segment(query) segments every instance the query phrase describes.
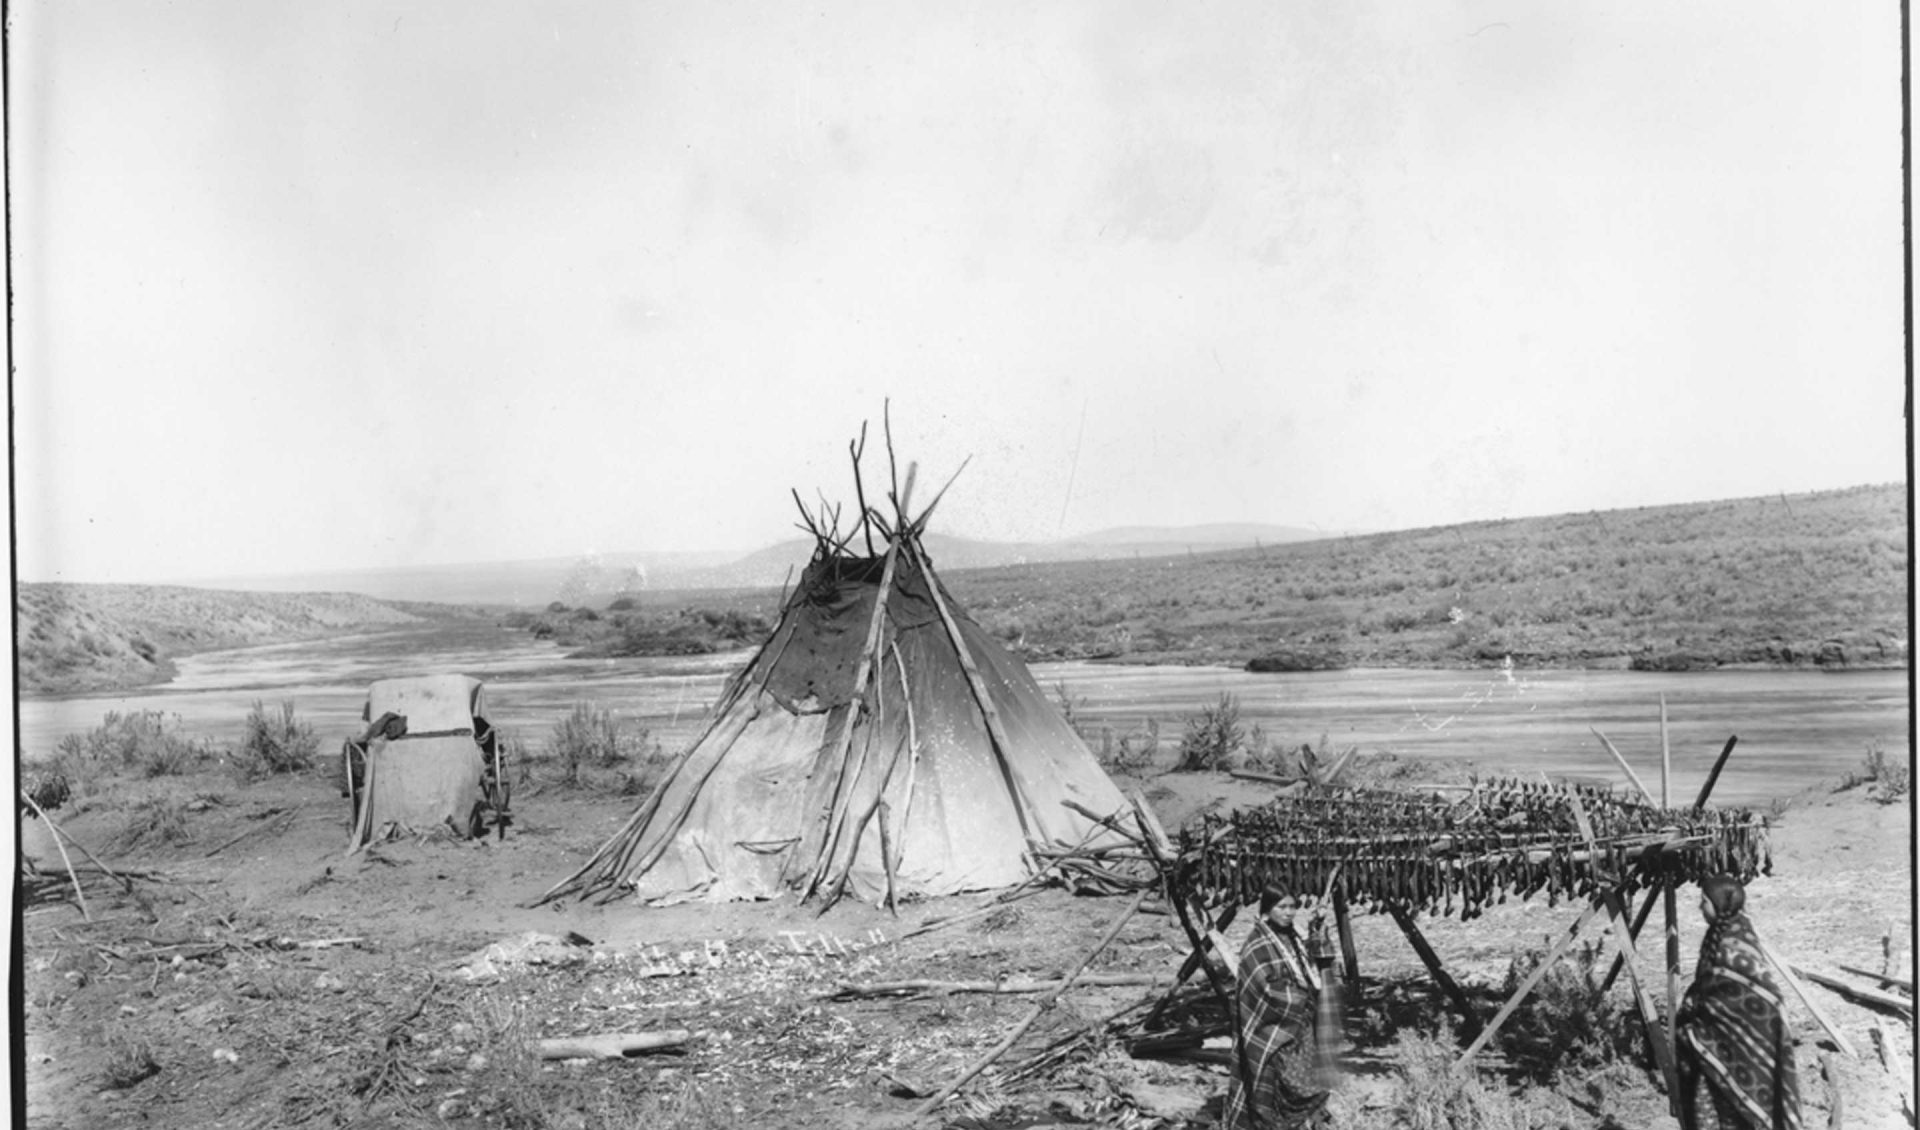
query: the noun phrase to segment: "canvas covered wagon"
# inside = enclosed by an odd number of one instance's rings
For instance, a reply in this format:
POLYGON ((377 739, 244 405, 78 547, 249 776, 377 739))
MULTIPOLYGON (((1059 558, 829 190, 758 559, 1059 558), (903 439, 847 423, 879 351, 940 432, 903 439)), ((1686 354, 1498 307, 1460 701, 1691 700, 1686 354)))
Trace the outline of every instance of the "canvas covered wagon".
POLYGON ((479 679, 457 674, 385 679, 372 683, 363 711, 366 731, 344 743, 342 751, 342 790, 353 801, 349 851, 399 835, 449 831, 461 837, 478 838, 490 824, 503 836, 508 822, 508 780, 498 738, 485 716, 483 687, 479 679))

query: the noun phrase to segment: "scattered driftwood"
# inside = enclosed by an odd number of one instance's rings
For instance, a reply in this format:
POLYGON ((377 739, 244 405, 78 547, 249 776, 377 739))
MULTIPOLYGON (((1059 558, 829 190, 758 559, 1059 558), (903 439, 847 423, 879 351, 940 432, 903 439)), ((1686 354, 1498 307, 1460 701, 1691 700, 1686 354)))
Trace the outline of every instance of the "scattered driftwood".
POLYGON ((630 1058, 647 1052, 679 1049, 694 1039, 692 1033, 682 1028, 655 1032, 602 1034, 585 1036, 538 1039, 533 1044, 538 1058, 545 1060, 590 1059, 615 1059, 630 1058))
POLYGON ((1108 930, 1059 985, 1034 1005, 1028 1015, 1004 1040, 916 1110, 915 1117, 924 1117, 930 1114, 968 1082, 1010 1049, 1046 1011, 1053 1007, 1062 993, 1076 982, 1087 965, 1111 943, 1147 896, 1147 890, 1142 890, 1118 916, 1108 930))
MULTIPOLYGON (((829 999, 844 1000, 972 993, 1013 995, 1061 990, 1066 985, 1063 980, 1038 981, 1024 978, 999 981, 953 981, 918 979, 860 984, 842 984, 829 995, 829 999)), ((1164 974, 1110 974, 1088 973, 1080 976, 1074 983, 1083 986, 1160 986, 1170 980, 1164 974)))
POLYGON ((1914 1015, 1914 1005, 1912 999, 1853 984, 1828 974, 1796 964, 1792 966, 1793 972, 1801 978, 1824 986, 1857 1003, 1884 1008, 1910 1018, 1914 1015))

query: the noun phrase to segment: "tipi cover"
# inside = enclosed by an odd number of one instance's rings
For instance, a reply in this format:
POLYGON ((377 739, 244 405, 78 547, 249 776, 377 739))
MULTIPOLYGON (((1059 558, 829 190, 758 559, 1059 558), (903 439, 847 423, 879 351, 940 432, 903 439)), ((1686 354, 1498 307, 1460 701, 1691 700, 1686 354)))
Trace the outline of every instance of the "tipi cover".
POLYGON ((1126 805, 1117 788, 1022 664, 969 618, 935 576, 917 537, 927 518, 902 523, 890 525, 868 510, 856 532, 880 532, 885 547, 861 556, 810 520, 818 545, 768 641, 726 687, 700 737, 628 823, 580 870, 545 895, 608 893, 628 885, 647 900, 769 898, 788 891, 832 901, 848 893, 870 902, 999 887, 1021 882, 1041 865, 1036 852, 1101 841, 1107 832, 1063 801, 1106 816, 1126 805))

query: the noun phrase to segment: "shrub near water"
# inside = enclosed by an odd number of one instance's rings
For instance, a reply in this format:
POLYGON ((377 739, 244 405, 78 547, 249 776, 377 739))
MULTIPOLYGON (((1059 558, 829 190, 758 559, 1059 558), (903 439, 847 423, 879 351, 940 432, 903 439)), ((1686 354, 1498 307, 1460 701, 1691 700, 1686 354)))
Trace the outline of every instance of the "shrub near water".
POLYGON ((158 711, 108 712, 100 725, 82 735, 67 734, 57 745, 55 761, 58 768, 72 779, 85 781, 102 772, 130 771, 146 778, 182 774, 212 759, 215 753, 208 743, 184 737, 176 731, 181 719, 158 711))
POLYGON ((285 699, 271 712, 260 700, 255 700, 246 719, 240 744, 235 751, 235 762, 241 773, 251 778, 272 774, 293 772, 312 768, 317 759, 319 744, 311 725, 296 721, 294 701, 285 699))
POLYGON ((1236 697, 1229 693, 1223 693, 1218 703, 1189 718, 1179 748, 1175 771, 1212 771, 1228 768, 1230 757, 1244 747, 1246 735, 1240 723, 1240 707, 1236 697))

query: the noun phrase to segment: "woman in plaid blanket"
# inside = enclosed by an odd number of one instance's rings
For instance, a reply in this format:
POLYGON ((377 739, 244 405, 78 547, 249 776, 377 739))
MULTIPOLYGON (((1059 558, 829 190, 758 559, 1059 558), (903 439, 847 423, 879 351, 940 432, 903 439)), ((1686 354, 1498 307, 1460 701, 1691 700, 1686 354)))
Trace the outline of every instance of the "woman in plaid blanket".
POLYGON ((1330 1091, 1321 1044, 1315 1033, 1322 1004, 1323 975, 1306 946, 1312 921, 1319 913, 1278 908, 1279 892, 1269 887, 1261 897, 1261 916, 1241 950, 1236 985, 1235 1071, 1229 1087, 1222 1124, 1229 1130, 1296 1130, 1327 1125, 1325 1109, 1330 1091))
POLYGON ((1744 909, 1744 889, 1733 877, 1721 875, 1703 879, 1701 909, 1708 924, 1694 978, 1677 1018, 1682 1121, 1691 1130, 1799 1130, 1801 1123, 1793 1048, 1782 1013, 1782 999, 1744 909))

